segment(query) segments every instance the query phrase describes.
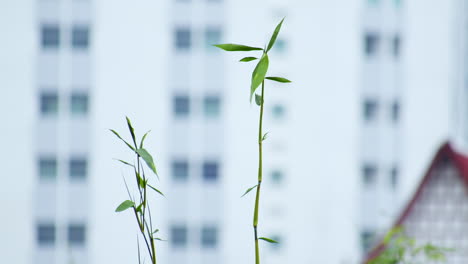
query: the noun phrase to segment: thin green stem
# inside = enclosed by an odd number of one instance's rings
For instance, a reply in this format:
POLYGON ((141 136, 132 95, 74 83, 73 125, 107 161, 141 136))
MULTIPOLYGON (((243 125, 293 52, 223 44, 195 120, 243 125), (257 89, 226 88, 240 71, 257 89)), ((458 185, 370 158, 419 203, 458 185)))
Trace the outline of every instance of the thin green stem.
POLYGON ((262 148, 262 129, 263 125, 264 99, 264 81, 262 82, 261 95, 260 113, 259 122, 258 140, 259 152, 258 176, 258 182, 256 190, 256 195, 254 213, 253 226, 254 230, 255 248, 255 263, 260 264, 260 254, 259 250, 257 229, 258 225, 259 202, 260 198, 260 194, 262 179, 262 167, 263 163, 262 148))

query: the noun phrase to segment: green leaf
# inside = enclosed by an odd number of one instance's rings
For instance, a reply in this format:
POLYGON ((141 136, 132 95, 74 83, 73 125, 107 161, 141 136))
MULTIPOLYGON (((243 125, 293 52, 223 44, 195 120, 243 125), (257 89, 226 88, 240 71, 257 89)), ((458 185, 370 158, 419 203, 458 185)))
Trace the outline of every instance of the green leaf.
POLYGON ((155 239, 154 237, 154 240, 163 241, 167 241, 160 238, 156 237, 155 239))
POLYGON ((127 200, 123 202, 116 208, 115 212, 121 212, 128 209, 129 208, 133 207, 135 205, 133 201, 127 200))
POLYGON ((147 184, 150 188, 159 193, 160 195, 165 196, 161 191, 154 187, 149 184, 147 184))
POLYGON ((145 139, 146 139, 146 136, 149 135, 147 134, 151 132, 151 130, 147 132, 143 135, 143 136, 140 143, 140 148, 139 146, 140 149, 143 148, 143 144, 145 139))
POLYGON ((251 191, 258 186, 258 184, 256 185, 251 187, 247 189, 243 195, 240 197, 243 197, 251 191))
POLYGON ((152 156, 150 155, 146 149, 142 148, 138 149, 136 151, 140 157, 144 158, 143 159, 151 170, 157 175, 158 175, 154 163, 152 156))
POLYGON ((216 44, 218 45, 213 45, 226 51, 247 51, 260 50, 264 50, 261 48, 248 46, 244 45, 236 44, 216 44))
POLYGON ((154 234, 156 233, 159 232, 159 229, 156 229, 151 233, 154 234))
POLYGON ((115 130, 111 129, 108 129, 114 134, 121 140, 131 149, 134 151, 135 151, 135 148, 132 146, 121 137, 115 130))
POLYGON ((136 143, 136 139, 134 129, 129 118, 127 116, 126 118, 127 124, 132 137, 132 139, 134 143, 135 147, 137 145, 136 143))
POLYGON ((285 78, 281 77, 268 77, 264 78, 266 79, 278 82, 285 83, 291 83, 291 81, 285 78))
POLYGON ((255 57, 245 57, 241 59, 240 62, 248 62, 259 59, 255 57))
POLYGON ((267 135, 270 133, 268 132, 264 134, 262 138, 262 142, 263 141, 267 139, 267 135))
POLYGON ((138 206, 136 209, 137 212, 141 212, 141 209, 143 205, 143 203, 142 203, 139 205, 138 206))
POLYGON ((250 102, 252 99, 252 97, 259 85, 264 81, 268 68, 269 64, 269 60, 268 56, 265 52, 262 57, 258 63, 252 74, 251 91, 250 98, 250 102))
POLYGON ((255 101, 258 106, 262 106, 261 105, 263 102, 262 96, 261 96, 257 94, 255 94, 255 101))
POLYGON ((284 21, 284 17, 275 29, 273 34, 271 38, 267 47, 266 53, 267 52, 274 46, 272 45, 274 45, 280 30, 283 22, 284 21))
POLYGON ((126 165, 130 166, 134 168, 135 166, 134 165, 130 163, 120 159, 115 159, 118 161, 126 165))
POLYGON ((270 243, 278 243, 278 242, 272 239, 264 237, 261 237, 257 239, 262 240, 269 242, 270 243))

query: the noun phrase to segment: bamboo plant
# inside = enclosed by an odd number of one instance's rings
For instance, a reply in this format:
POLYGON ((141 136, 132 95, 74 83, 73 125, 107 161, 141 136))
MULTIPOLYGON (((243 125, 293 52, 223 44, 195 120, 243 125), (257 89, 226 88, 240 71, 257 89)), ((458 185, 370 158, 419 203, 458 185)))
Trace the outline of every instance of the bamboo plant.
MULTIPOLYGON (((145 133, 138 144, 136 138, 134 129, 128 116, 126 119, 128 128, 131 135, 133 145, 131 144, 120 136, 115 130, 111 129, 109 130, 122 141, 132 152, 135 156, 135 162, 130 162, 118 159, 119 162, 132 168, 134 173, 137 192, 136 197, 132 195, 124 178, 125 185, 128 193, 129 199, 122 202, 115 210, 117 212, 121 212, 130 209, 133 211, 139 232, 143 238, 149 256, 152 264, 156 264, 156 248, 155 244, 156 240, 160 240, 162 239, 156 236, 159 229, 154 229, 148 197, 148 191, 150 189, 160 195, 164 196, 164 194, 150 183, 150 179, 146 174, 143 164, 143 160, 152 173, 157 177, 159 177, 152 156, 144 147, 144 141, 150 131, 145 133)), ((138 257, 139 263, 141 263, 140 248, 139 241, 137 235, 138 257)))
POLYGON ((250 98, 251 103, 255 94, 255 101, 259 108, 258 147, 258 165, 257 184, 250 188, 248 188, 242 196, 244 196, 255 188, 256 192, 253 220, 253 225, 255 249, 255 263, 260 264, 259 240, 263 240, 272 243, 279 243, 276 241, 266 237, 259 237, 258 233, 259 215, 259 209, 260 193, 263 177, 263 142, 266 138, 267 134, 263 134, 263 123, 265 99, 265 80, 269 80, 284 83, 290 83, 291 81, 282 77, 267 77, 267 74, 269 66, 269 59, 268 52, 271 50, 275 43, 284 20, 284 17, 276 27, 271 37, 267 46, 263 48, 249 46, 238 44, 218 44, 213 46, 215 46, 229 52, 240 51, 245 52, 252 51, 256 51, 261 53, 259 57, 245 57, 240 60, 240 62, 249 62, 259 60, 251 75, 250 98), (260 94, 256 93, 257 89, 261 86, 260 94))

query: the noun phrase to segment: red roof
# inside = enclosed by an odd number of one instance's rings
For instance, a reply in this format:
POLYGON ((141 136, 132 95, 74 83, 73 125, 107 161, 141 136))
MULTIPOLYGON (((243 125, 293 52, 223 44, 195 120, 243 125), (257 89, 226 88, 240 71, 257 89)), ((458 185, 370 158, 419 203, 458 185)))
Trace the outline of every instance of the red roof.
MULTIPOLYGON (((420 183, 413 196, 393 226, 396 227, 402 225, 405 220, 408 216, 416 202, 420 196, 424 188, 429 181, 430 176, 439 163, 447 159, 452 160, 456 169, 460 172, 459 174, 468 189, 468 157, 462 154, 455 151, 449 142, 446 142, 440 147, 420 183)), ((384 248, 383 242, 376 247, 370 251, 366 258, 365 263, 367 263, 371 260, 376 257, 381 253, 384 248)))

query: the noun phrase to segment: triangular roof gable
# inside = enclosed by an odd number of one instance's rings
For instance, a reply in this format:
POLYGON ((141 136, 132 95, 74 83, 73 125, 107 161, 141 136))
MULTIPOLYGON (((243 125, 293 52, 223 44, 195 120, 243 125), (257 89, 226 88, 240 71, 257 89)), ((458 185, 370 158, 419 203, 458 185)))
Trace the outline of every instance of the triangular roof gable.
MULTIPOLYGON (((440 147, 420 183, 413 196, 393 226, 396 227, 402 225, 405 220, 408 216, 412 210, 416 202, 421 195, 423 190, 429 181, 431 175, 439 163, 444 161, 444 159, 448 159, 452 161, 455 167, 459 172, 457 175, 459 175, 467 188, 468 188, 468 157, 455 151, 449 142, 446 142, 440 147)), ((381 253, 384 248, 383 242, 381 243, 371 251, 367 256, 365 262, 366 263, 376 257, 381 253)))

